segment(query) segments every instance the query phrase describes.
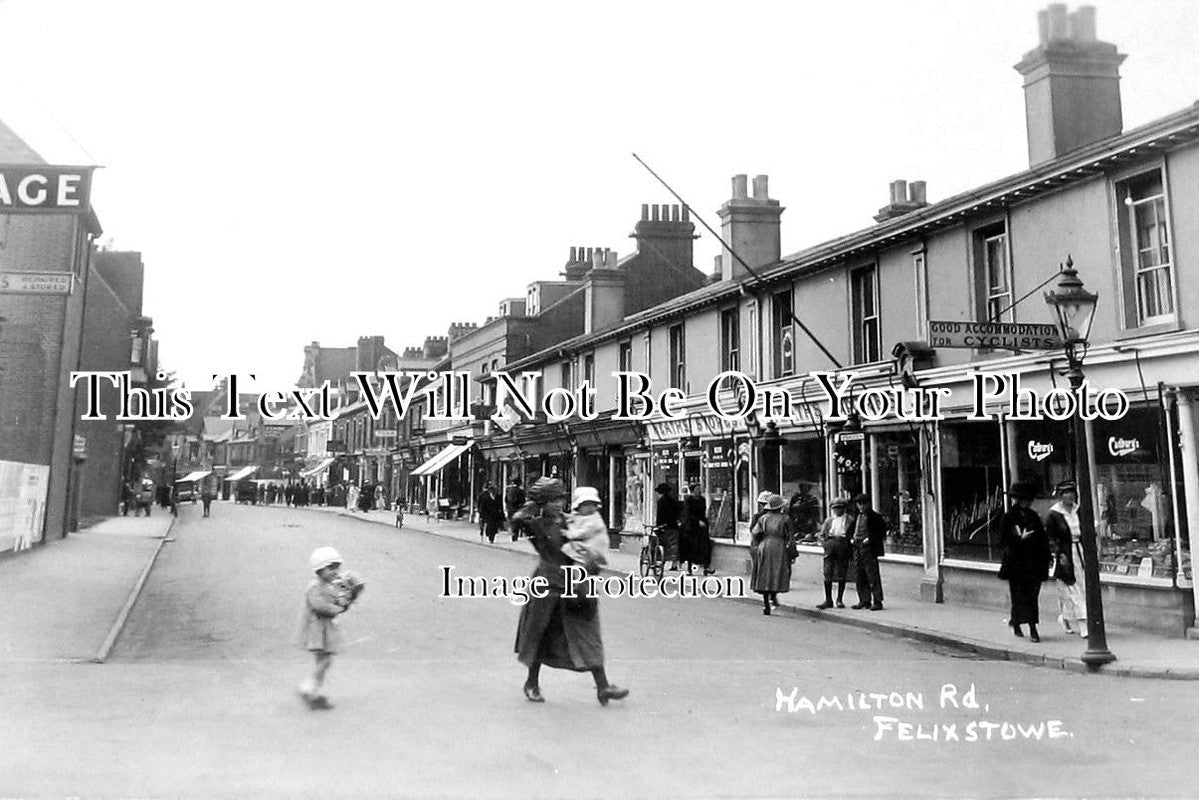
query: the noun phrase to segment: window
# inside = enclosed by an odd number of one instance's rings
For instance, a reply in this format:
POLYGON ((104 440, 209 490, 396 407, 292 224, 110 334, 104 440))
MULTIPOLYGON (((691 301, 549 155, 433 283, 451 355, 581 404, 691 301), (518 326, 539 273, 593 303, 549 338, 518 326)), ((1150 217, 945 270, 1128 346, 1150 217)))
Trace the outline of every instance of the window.
POLYGON ((587 354, 583 360, 583 378, 590 386, 594 388, 595 384, 594 366, 595 362, 594 354, 587 354))
POLYGON ((1011 268, 1008 236, 1005 223, 1000 222, 974 230, 973 236, 973 251, 976 294, 976 317, 979 321, 1002 322, 1014 322, 1011 268))
POLYGON ((740 349, 739 310, 736 306, 722 311, 720 317, 721 371, 733 371, 740 370, 740 349))
POLYGON ((619 354, 618 358, 619 370, 623 372, 632 371, 632 341, 622 342, 619 346, 619 354))
POLYGON ((927 324, 929 319, 928 296, 927 252, 922 249, 912 254, 912 260, 915 291, 917 340, 927 337, 927 324))
POLYGON ((876 267, 873 264, 853 270, 850 274, 851 304, 854 363, 867 363, 878 361, 880 357, 880 330, 876 286, 876 267))
POLYGON ((686 390, 685 367, 685 336, 683 323, 669 327, 670 361, 670 387, 686 390))
POLYGON ((773 377, 782 377, 794 374, 794 334, 792 320, 792 290, 788 290, 774 294, 771 299, 772 328, 773 377))
POLYGON ((1171 321, 1175 315, 1172 254, 1162 170, 1157 169, 1117 183, 1116 191, 1119 204, 1121 269, 1127 328, 1171 321))
POLYGON ((571 370, 571 362, 567 361, 561 364, 560 371, 560 385, 565 388, 572 389, 573 385, 571 370))
MULTIPOLYGON (((751 333, 751 341, 760 343, 760 332, 758 328, 758 308, 756 303, 748 306, 748 327, 751 333)), ((755 346, 750 348, 749 357, 749 364, 751 376, 756 379, 760 376, 759 369, 760 347, 755 346)))
POLYGON ((644 338, 645 372, 646 376, 652 376, 651 368, 652 364, 651 353, 651 331, 646 331, 644 338))

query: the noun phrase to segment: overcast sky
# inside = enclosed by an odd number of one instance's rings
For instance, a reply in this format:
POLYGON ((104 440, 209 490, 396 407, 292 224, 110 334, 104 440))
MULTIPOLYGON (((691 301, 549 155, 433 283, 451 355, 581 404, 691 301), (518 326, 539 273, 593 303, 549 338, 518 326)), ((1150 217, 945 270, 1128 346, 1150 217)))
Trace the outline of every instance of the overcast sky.
MULTIPOLYGON (((771 195, 782 202, 784 254, 871 224, 892 179, 926 180, 931 201, 1027 168, 1021 77, 1011 68, 1037 41, 1036 13, 1046 2, 659 2, 545 3, 67 2, 3 0, 0 5, 7 68, 0 90, 0 114, 53 163, 99 163, 92 202, 115 248, 141 251, 147 266, 145 312, 154 317, 162 363, 200 389, 214 371, 256 372, 260 390, 291 387, 301 371, 305 343, 348 347, 361 335, 381 334, 396 351, 445 332, 451 321, 481 322, 533 280, 556 278, 572 245, 611 247, 625 256, 641 204, 673 201, 629 155, 636 150, 714 226, 735 173, 769 174, 771 195)), ((1097 3, 1099 36, 1130 56, 1121 68, 1125 127, 1140 125, 1199 100, 1199 0, 1107 0, 1097 3)), ((706 233, 696 246, 696 266, 708 273, 720 248, 706 233)))

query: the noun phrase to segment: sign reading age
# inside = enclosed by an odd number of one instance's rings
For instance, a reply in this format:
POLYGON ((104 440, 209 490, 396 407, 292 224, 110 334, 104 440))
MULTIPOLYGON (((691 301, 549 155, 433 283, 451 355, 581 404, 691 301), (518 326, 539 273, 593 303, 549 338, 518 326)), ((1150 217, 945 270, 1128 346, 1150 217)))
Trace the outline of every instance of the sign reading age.
POLYGON ((0 165, 0 213, 42 213, 83 214, 89 211, 92 167, 82 167, 39 165, 0 165))
POLYGON ((1009 323, 953 321, 928 321, 928 342, 934 348, 986 348, 1024 350, 1054 350, 1062 348, 1063 343, 1055 325, 1040 323, 1009 323))

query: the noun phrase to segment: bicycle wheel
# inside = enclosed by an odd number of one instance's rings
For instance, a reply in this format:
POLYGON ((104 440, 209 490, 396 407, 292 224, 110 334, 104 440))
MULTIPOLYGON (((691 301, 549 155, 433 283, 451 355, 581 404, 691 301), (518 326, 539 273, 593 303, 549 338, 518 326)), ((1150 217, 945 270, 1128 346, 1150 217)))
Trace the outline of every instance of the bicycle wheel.
POLYGON ((648 576, 654 568, 652 561, 651 552, 648 546, 642 548, 639 560, 640 576, 644 578, 648 576))
POLYGON ((659 581, 663 578, 665 569, 665 560, 663 548, 660 546, 656 548, 656 556, 654 566, 654 572, 655 576, 659 581))

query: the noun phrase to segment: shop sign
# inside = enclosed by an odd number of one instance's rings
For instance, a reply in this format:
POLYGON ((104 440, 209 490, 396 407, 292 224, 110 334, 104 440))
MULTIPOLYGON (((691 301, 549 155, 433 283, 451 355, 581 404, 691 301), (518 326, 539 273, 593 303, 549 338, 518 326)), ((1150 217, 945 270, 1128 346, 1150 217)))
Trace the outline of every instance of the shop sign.
POLYGON ((462 435, 456 435, 451 438, 451 443, 456 446, 464 446, 470 441, 469 437, 462 435))
POLYGON ((0 272, 0 293, 9 294, 53 295, 68 295, 72 293, 74 274, 67 272, 33 273, 29 272, 0 272))
POLYGON ((90 207, 90 195, 92 167, 79 167, 40 165, 0 165, 0 211, 7 213, 50 213, 79 215, 87 213, 90 207))
POLYGON ((75 433, 73 443, 73 454, 76 456, 82 456, 86 455, 87 443, 86 437, 75 433))
POLYGON ((653 447, 653 464, 656 469, 670 469, 678 466, 679 462, 679 452, 678 448, 672 445, 653 447))
POLYGON ((865 438, 865 433, 860 431, 854 432, 844 432, 836 434, 836 443, 845 443, 862 442, 865 438))
POLYGON ((703 462, 704 466, 710 469, 728 469, 734 466, 735 457, 733 443, 725 441, 704 442, 703 462))
POLYGON ((1033 461, 1038 462, 1043 461, 1052 456, 1055 450, 1055 445, 1051 442, 1040 442, 1034 439, 1030 439, 1027 445, 1027 453, 1029 458, 1033 461))
POLYGON ((1054 324, 947 321, 928 321, 928 341, 933 348, 991 348, 1021 350, 1058 350, 1064 345, 1054 324))
POLYGON ((1125 463, 1146 464, 1157 462, 1157 425, 1162 424, 1160 409, 1135 409, 1119 420, 1111 421, 1096 419, 1093 423, 1096 462, 1100 464, 1121 464, 1125 463))
POLYGON ((378 438, 383 438, 387 439, 396 438, 397 434, 397 431, 393 429, 376 429, 373 434, 378 438))
POLYGON ((714 415, 694 415, 685 419, 656 421, 647 423, 649 438, 656 441, 666 441, 699 436, 729 436, 737 430, 733 420, 726 420, 714 415))

